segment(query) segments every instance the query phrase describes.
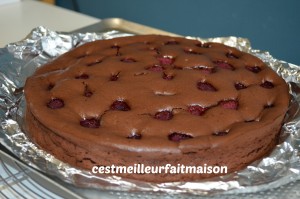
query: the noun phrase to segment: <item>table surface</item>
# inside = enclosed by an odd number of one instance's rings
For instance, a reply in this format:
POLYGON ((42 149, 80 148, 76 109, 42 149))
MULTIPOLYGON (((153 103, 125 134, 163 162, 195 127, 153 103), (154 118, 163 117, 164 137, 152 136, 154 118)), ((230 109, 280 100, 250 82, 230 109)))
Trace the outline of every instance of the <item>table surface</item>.
POLYGON ((53 30, 60 31, 70 31, 99 22, 100 19, 82 14, 59 7, 37 1, 27 0, 21 0, 23 1, 7 4, 0 6, 0 25, 1 29, 0 34, 0 48, 3 47, 9 43, 18 41, 23 39, 32 29, 41 25, 53 30))

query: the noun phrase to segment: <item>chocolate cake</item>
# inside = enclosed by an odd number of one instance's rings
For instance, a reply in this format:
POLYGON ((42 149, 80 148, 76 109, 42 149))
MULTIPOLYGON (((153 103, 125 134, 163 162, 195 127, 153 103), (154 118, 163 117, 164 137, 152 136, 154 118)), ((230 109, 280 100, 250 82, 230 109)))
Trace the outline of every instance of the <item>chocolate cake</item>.
MULTIPOLYGON (((279 134, 289 103, 288 87, 284 80, 262 61, 258 58, 252 55, 219 43, 203 43, 197 40, 157 35, 144 35, 118 38, 87 43, 68 52, 40 68, 26 81, 25 94, 27 104, 26 119, 26 130, 30 138, 43 149, 63 161, 75 167, 90 171, 93 166, 108 166, 113 165, 132 166, 137 163, 149 166, 173 165, 200 166, 206 165, 217 166, 227 165, 229 172, 237 171, 269 153, 277 143, 279 134)), ((192 181, 212 177, 219 174, 192 174, 180 173, 136 174, 117 174, 123 177, 153 182, 192 181)))

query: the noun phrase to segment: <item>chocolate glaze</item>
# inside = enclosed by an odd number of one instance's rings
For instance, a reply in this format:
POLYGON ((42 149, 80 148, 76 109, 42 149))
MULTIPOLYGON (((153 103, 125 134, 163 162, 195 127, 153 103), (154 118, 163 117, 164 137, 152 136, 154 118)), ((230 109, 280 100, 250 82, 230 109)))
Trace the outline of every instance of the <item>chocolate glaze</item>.
MULTIPOLYGON (((201 44, 199 41, 182 38, 153 35, 145 35, 97 41, 85 44, 61 56, 52 62, 38 69, 35 74, 26 80, 25 93, 27 104, 26 124, 29 135, 43 148, 53 154, 58 158, 75 166, 90 170, 93 165, 108 165, 113 164, 132 165, 136 163, 143 163, 147 165, 181 164, 190 165, 227 165, 230 171, 234 171, 263 156, 274 147, 289 101, 288 87, 282 78, 260 60, 252 55, 218 43, 201 44), (53 99, 62 99, 63 107, 52 109, 46 104, 53 99), (192 114, 188 108, 192 106, 201 106, 206 112, 199 114, 192 114), (96 125, 90 128, 86 125, 80 125, 83 120, 93 121, 96 125), (126 105, 126 109, 111 108, 117 100, 117 107, 126 105), (127 139, 134 134, 138 134, 140 139, 127 139), (203 86, 199 90, 199 85, 211 85, 214 89, 203 86), (171 134, 176 135, 176 141, 169 138, 171 134), (268 81, 268 88, 260 86, 268 81), (88 88, 89 96, 85 95, 88 88)), ((156 182, 190 180, 212 177, 211 175, 143 175, 133 174, 126 177, 156 182)))

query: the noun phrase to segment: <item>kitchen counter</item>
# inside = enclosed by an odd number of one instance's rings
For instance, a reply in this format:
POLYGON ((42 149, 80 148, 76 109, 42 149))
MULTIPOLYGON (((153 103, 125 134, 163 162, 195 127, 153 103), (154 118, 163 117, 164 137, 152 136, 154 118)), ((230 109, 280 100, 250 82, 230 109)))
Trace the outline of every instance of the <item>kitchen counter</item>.
POLYGON ((18 41, 23 39, 32 29, 41 25, 53 30, 60 31, 70 31, 86 26, 102 21, 100 19, 81 14, 76 12, 72 11, 59 7, 48 4, 42 2, 30 0, 23 0, 20 1, 2 5, 0 7, 0 25, 1 29, 0 34, 0 48, 3 47, 9 43, 18 41))

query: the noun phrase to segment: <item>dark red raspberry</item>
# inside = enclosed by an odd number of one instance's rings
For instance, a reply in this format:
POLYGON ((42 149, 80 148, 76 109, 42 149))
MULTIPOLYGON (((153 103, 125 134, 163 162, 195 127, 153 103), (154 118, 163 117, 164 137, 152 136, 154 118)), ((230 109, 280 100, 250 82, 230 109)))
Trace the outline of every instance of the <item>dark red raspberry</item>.
POLYGON ((156 119, 161 120, 166 120, 164 121, 168 120, 171 120, 173 118, 173 114, 172 111, 166 110, 158 112, 154 115, 155 120, 156 119))
POLYGON ((253 120, 246 120, 243 122, 247 123, 250 123, 256 121, 252 119, 253 120))
POLYGON ((166 80, 171 80, 175 77, 173 75, 164 73, 163 74, 162 78, 166 80))
POLYGON ((117 56, 121 56, 120 49, 121 47, 115 44, 116 45, 111 46, 112 49, 116 49, 117 51, 115 55, 117 56))
POLYGON ((132 58, 124 58, 120 60, 121 62, 130 63, 136 62, 136 60, 132 58))
POLYGON ((58 98, 54 98, 52 99, 47 103, 47 107, 51 109, 59 109, 63 107, 64 107, 64 101, 62 99, 58 98))
POLYGON ((119 77, 120 72, 116 73, 118 74, 112 74, 110 77, 110 81, 116 81, 120 78, 119 77))
POLYGON ((211 84, 207 82, 198 82, 197 84, 197 88, 200 90, 205 91, 209 91, 214 92, 218 90, 211 84))
POLYGON ((50 83, 47 88, 48 91, 49 89, 49 91, 53 89, 55 85, 51 83, 50 83))
POLYGON ((77 79, 88 79, 89 77, 89 75, 87 74, 81 74, 81 75, 74 77, 77 79))
POLYGON ((192 105, 188 107, 188 110, 191 114, 199 116, 203 115, 207 109, 208 108, 205 108, 199 105, 192 105))
POLYGON ((85 90, 84 95, 86 97, 91 97, 93 94, 94 93, 88 90, 85 90))
POLYGON ((165 68, 163 66, 155 64, 155 65, 152 66, 147 68, 147 70, 155 72, 159 72, 164 70, 165 68))
POLYGON ((271 89, 274 88, 274 84, 272 82, 268 81, 264 81, 260 86, 267 89, 271 89))
POLYGON ((114 101, 112 105, 110 107, 111 110, 128 111, 132 109, 130 107, 125 101, 122 100, 118 100, 114 101))
POLYGON ((204 48, 211 48, 212 47, 211 43, 205 43, 201 46, 204 48))
POLYGON ((126 138, 131 139, 136 139, 140 140, 142 137, 143 136, 139 133, 133 133, 126 138))
POLYGON ((179 43, 179 42, 174 40, 170 40, 170 41, 165 42, 165 45, 178 45, 179 43))
POLYGON ((226 55, 228 58, 232 58, 236 59, 240 58, 238 56, 230 52, 231 53, 227 53, 226 55))
POLYGON ((204 45, 200 42, 196 44, 194 44, 198 47, 204 47, 201 45, 204 45))
POLYGON ((84 94, 82 94, 86 97, 91 97, 93 94, 93 92, 89 89, 87 85, 85 87, 84 94))
POLYGON ((87 128, 99 128, 100 126, 100 120, 97 118, 84 118, 86 119, 82 119, 80 122, 80 125, 87 128))
POLYGON ((178 142, 182 140, 185 140, 193 138, 193 136, 187 134, 174 132, 175 133, 172 133, 168 135, 168 139, 171 141, 178 142))
POLYGON ((224 61, 222 61, 218 60, 220 61, 215 61, 214 63, 217 67, 230 70, 235 70, 235 68, 230 64, 224 61))
POLYGON ((220 106, 226 109, 234 109, 234 110, 238 109, 239 104, 237 100, 223 100, 225 101, 220 101, 219 104, 220 106))
POLYGON ((149 50, 157 52, 155 53, 159 55, 160 54, 160 50, 156 47, 149 47, 149 50))
POLYGON ((234 85, 237 91, 238 90, 239 90, 247 88, 248 87, 243 84, 238 82, 236 83, 234 84, 236 85, 234 85))
POLYGON ((121 47, 117 45, 114 45, 110 47, 113 49, 119 49, 121 47))
POLYGON ((216 132, 211 135, 218 136, 224 136, 228 134, 228 132, 226 131, 219 131, 221 132, 216 132))
POLYGON ((256 66, 246 66, 246 69, 254 73, 259 73, 262 69, 260 67, 256 66))
POLYGON ((274 107, 274 104, 268 104, 263 107, 266 109, 274 107))
POLYGON ((161 66, 162 65, 172 65, 173 64, 175 59, 173 57, 169 56, 161 56, 163 57, 159 57, 157 58, 161 66))

